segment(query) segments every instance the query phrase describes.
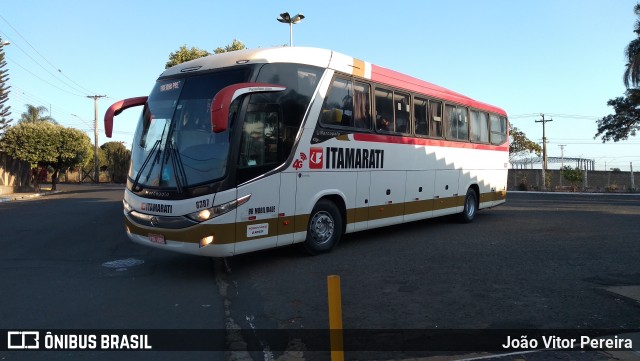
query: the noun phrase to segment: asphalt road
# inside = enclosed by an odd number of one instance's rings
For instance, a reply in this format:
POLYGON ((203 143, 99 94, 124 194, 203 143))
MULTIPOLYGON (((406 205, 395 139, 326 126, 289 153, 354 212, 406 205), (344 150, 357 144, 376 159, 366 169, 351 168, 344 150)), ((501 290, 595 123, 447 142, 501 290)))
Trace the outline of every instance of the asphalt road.
MULTIPOLYGON (((460 224, 448 217, 347 235, 333 253, 309 258, 296 246, 233 257, 225 261, 170 253, 139 246, 128 241, 123 230, 121 197, 123 188, 110 186, 73 186, 69 191, 41 199, 0 203, 0 329, 220 329, 238 327, 245 330, 260 329, 314 330, 327 328, 327 275, 340 275, 344 329, 640 329, 640 302, 609 291, 612 286, 640 286, 640 197, 510 194, 506 205, 480 212, 472 224, 460 224)), ((220 347, 242 348, 245 342, 264 351, 228 354, 221 352, 74 352, 0 352, 0 360, 54 359, 188 359, 221 360, 230 355, 239 359, 276 359, 283 354, 264 337, 238 337, 232 333, 224 340, 219 338, 220 347)), ((415 354, 391 352, 363 352, 347 354, 347 358, 372 359, 407 358, 415 354)), ((287 354, 292 359, 326 359, 329 353, 308 351, 287 354)), ((573 354, 572 359, 601 359, 602 355, 573 354)), ((546 359, 540 353, 514 357, 527 360, 546 359)))
MULTIPOLYGON (((134 244, 128 240, 124 232, 122 209, 123 187, 109 186, 62 186, 66 192, 31 200, 0 203, 0 329, 217 329, 224 328, 223 306, 214 278, 214 264, 211 259, 195 257, 155 250, 134 244)), ((123 360, 224 360, 224 352, 190 352, 186 355, 173 352, 74 352, 57 351, 53 352, 12 352, 0 353, 0 360, 56 360, 60 359, 123 360)), ((223 340, 219 340, 220 350, 224 347, 223 340)))
MULTIPOLYGON (((228 291, 233 318, 243 329, 253 326, 257 328, 317 329, 327 327, 327 275, 339 275, 341 279, 343 323, 345 329, 634 329, 640 328, 640 304, 636 301, 608 292, 606 287, 640 285, 640 197, 521 194, 510 194, 506 205, 480 212, 473 224, 460 224, 449 218, 431 220, 348 235, 334 252, 318 257, 306 257, 294 247, 234 257, 229 261, 230 271, 224 278, 234 287, 228 291)), ((412 357, 416 354, 388 353, 358 353, 353 357, 382 359, 412 357)), ((581 355, 586 359, 600 359, 600 355, 581 355)), ((327 358, 327 354, 320 354, 317 359, 327 358)))

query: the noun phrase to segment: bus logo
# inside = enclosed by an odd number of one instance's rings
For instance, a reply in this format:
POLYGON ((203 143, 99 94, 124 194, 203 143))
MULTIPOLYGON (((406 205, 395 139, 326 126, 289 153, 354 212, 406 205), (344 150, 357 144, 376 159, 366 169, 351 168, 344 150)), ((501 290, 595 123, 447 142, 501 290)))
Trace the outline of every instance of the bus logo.
POLYGON ((323 148, 317 147, 310 148, 309 164, 309 168, 312 169, 322 169, 323 167, 323 148))

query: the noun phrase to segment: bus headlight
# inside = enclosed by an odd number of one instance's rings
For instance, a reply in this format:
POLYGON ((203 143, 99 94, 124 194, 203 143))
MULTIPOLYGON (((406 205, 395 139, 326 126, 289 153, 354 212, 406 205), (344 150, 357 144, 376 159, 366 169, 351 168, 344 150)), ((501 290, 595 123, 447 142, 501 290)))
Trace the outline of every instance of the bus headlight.
POLYGON ((245 196, 229 202, 209 208, 188 214, 186 216, 191 219, 198 222, 202 222, 208 220, 226 213, 231 211, 235 209, 239 206, 247 202, 250 198, 251 194, 245 196))

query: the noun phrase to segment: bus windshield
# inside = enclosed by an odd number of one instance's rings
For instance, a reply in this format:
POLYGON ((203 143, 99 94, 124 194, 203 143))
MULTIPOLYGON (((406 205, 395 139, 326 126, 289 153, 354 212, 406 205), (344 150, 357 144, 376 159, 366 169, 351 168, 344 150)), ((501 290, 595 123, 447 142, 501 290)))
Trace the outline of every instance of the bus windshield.
POLYGON ((222 133, 212 133, 210 109, 212 99, 218 91, 228 85, 247 81, 249 76, 249 68, 244 68, 181 78, 159 79, 150 95, 139 120, 132 146, 132 158, 129 176, 134 182, 134 189, 138 186, 165 189, 175 189, 209 183, 225 176, 231 127, 222 133))

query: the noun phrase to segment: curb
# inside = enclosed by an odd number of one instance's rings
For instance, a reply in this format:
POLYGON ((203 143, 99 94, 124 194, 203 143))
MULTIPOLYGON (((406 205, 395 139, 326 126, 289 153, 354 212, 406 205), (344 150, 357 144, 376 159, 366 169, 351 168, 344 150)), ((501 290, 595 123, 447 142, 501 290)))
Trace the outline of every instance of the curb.
POLYGON ((0 197, 0 203, 5 202, 11 201, 24 200, 36 198, 53 194, 61 193, 63 191, 57 190, 56 191, 52 191, 37 193, 30 194, 16 195, 11 195, 7 197, 0 197))

